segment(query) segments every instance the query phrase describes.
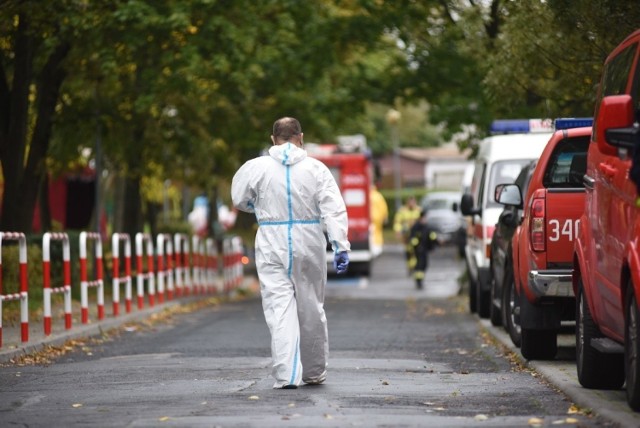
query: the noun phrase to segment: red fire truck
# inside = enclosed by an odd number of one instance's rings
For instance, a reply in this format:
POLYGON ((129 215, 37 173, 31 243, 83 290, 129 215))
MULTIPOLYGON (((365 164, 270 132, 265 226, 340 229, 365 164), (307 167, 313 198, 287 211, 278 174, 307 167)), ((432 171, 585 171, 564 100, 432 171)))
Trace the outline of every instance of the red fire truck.
MULTIPOLYGON (((370 191, 372 180, 372 170, 371 157, 367 151, 363 136, 357 135, 339 138, 339 144, 305 144, 305 148, 309 155, 323 162, 331 171, 341 191, 347 210, 349 222, 348 237, 351 245, 349 273, 358 274, 366 276, 370 275, 371 263, 373 258, 370 243, 370 191)), ((333 272, 333 252, 328 244, 327 260, 329 272, 333 272)))

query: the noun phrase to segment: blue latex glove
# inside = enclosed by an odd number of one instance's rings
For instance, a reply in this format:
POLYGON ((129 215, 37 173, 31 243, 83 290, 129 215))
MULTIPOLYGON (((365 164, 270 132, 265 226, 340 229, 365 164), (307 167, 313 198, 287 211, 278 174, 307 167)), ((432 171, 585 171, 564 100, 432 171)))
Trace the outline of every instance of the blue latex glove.
POLYGON ((337 274, 343 274, 347 272, 349 261, 348 253, 345 251, 341 252, 337 252, 334 257, 334 262, 333 264, 337 274))

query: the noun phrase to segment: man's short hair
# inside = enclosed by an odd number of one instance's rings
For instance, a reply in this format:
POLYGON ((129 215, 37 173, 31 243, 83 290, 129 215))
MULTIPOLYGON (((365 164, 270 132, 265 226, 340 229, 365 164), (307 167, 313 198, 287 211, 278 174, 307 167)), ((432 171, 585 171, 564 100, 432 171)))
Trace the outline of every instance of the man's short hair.
POLYGON ((290 117, 284 117, 275 121, 273 127, 273 134, 274 138, 279 139, 285 141, 289 141, 292 137, 300 135, 302 132, 301 126, 298 120, 294 118, 290 117))

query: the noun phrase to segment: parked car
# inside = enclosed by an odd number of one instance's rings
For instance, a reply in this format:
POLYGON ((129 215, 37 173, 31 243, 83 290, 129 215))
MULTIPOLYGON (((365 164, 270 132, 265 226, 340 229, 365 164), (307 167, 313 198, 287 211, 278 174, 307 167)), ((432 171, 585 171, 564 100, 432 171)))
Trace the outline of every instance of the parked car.
MULTIPOLYGON (((512 327, 513 321, 505 319, 509 316, 513 316, 517 301, 514 301, 512 251, 512 240, 521 223, 524 212, 523 203, 519 205, 505 205, 496 225, 491 241, 490 262, 492 276, 490 319, 494 326, 504 325, 506 331, 510 333, 512 341, 516 346, 520 346, 520 334, 519 325, 512 327)), ((535 160, 524 166, 514 183, 521 190, 522 194, 526 194, 537 160, 535 160)), ((499 195, 505 184, 496 185, 496 200, 499 201, 499 195)))
POLYGON ((573 286, 576 297, 576 355, 578 380, 586 388, 618 389, 626 383, 626 395, 629 406, 636 411, 640 409, 640 208, 638 167, 640 169, 640 133, 637 123, 640 112, 638 107, 640 80, 638 59, 640 54, 640 30, 636 30, 612 51, 605 61, 594 114, 595 121, 587 158, 587 167, 585 176, 586 198, 574 248, 573 286))
POLYGON ((463 215, 469 216, 470 226, 467 230, 467 242, 465 250, 465 256, 469 285, 469 308, 471 312, 477 312, 481 318, 488 318, 490 314, 491 275, 489 254, 492 235, 499 216, 503 208, 494 198, 493 190, 497 184, 513 182, 525 164, 539 157, 551 135, 553 122, 539 119, 527 119, 525 120, 495 120, 490 131, 494 134, 480 141, 477 158, 474 163, 474 172, 469 192, 462 195, 460 207, 463 215))
POLYGON ((512 319, 520 325, 520 345, 522 356, 528 359, 553 359, 557 352, 557 335, 564 322, 575 322, 575 300, 571 280, 573 247, 579 219, 583 212, 585 196, 583 178, 586 171, 586 154, 590 139, 592 118, 556 120, 555 131, 537 162, 526 192, 515 184, 502 186, 500 192, 496 192, 499 202, 525 208, 521 226, 517 231, 517 236, 513 241, 511 258, 513 266, 516 308, 503 308, 516 311, 517 316, 512 319))
POLYGON ((442 245, 455 245, 461 257, 464 257, 464 250, 466 243, 466 230, 467 224, 465 219, 460 212, 459 205, 461 198, 461 192, 449 191, 438 191, 426 194, 421 202, 421 208, 428 210, 427 223, 436 233, 438 242, 442 245))

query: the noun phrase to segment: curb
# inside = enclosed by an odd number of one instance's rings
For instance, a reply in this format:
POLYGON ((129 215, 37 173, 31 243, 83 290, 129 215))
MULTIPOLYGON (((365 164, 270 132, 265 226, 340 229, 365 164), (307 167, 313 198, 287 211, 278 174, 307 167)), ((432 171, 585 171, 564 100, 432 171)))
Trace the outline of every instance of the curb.
POLYGON ((640 414, 633 411, 627 404, 625 390, 606 390, 588 389, 581 386, 578 380, 574 361, 530 361, 523 358, 519 349, 513 345, 510 338, 503 328, 493 326, 489 320, 482 319, 478 321, 484 330, 486 331, 499 342, 515 354, 524 367, 530 368, 541 375, 545 381, 564 393, 571 401, 584 410, 591 410, 597 415, 622 427, 640 427, 640 414))

